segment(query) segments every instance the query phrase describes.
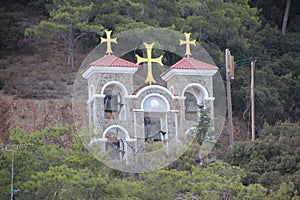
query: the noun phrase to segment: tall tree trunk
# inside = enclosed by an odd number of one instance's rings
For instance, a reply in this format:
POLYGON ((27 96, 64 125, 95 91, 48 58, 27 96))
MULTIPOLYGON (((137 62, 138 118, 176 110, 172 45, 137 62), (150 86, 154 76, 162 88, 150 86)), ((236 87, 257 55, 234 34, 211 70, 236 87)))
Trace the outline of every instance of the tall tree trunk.
POLYGON ((286 3, 285 11, 282 24, 282 34, 285 34, 286 32, 288 19, 289 13, 290 8, 291 0, 287 0, 286 3))
POLYGON ((202 37, 202 27, 201 25, 198 31, 199 36, 198 37, 198 41, 200 44, 202 37))
POLYGON ((75 44, 73 43, 75 43, 73 35, 73 27, 71 24, 69 32, 69 52, 68 61, 68 65, 72 68, 74 68, 74 48, 75 44))

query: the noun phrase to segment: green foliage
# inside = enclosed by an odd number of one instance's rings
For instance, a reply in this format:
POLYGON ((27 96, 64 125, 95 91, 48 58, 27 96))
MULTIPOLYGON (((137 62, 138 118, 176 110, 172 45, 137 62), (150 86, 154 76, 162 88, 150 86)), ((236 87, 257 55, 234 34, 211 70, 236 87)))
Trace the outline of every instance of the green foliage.
POLYGON ((257 10, 254 8, 250 8, 247 2, 233 3, 226 3, 220 0, 216 1, 208 0, 204 2, 187 5, 187 1, 179 1, 186 4, 184 4, 183 18, 185 19, 184 27, 181 27, 182 30, 194 33, 194 38, 198 38, 198 41, 208 50, 211 55, 218 55, 223 57, 213 57, 218 66, 223 66, 223 59, 224 55, 219 53, 227 48, 230 48, 233 54, 237 57, 247 54, 247 49, 251 46, 249 42, 250 37, 249 32, 255 32, 260 25, 256 16, 257 10))
POLYGON ((200 163, 199 156, 200 146, 199 144, 195 142, 196 143, 192 143, 186 150, 182 156, 181 156, 175 161, 168 166, 167 169, 174 169, 182 171, 191 171, 193 167, 197 166, 198 165, 199 167, 199 161, 200 163))
MULTIPOLYGON (((299 79, 299 72, 298 67, 300 62, 299 51, 300 38, 298 32, 289 32, 283 35, 278 28, 282 22, 281 16, 275 15, 272 9, 276 9, 276 13, 284 13, 285 2, 281 1, 274 3, 270 0, 265 1, 249 0, 236 0, 232 1, 214 0, 197 1, 193 0, 178 0, 171 2, 167 0, 160 1, 144 0, 125 0, 111 1, 99 0, 77 1, 56 0, 52 1, 44 0, 33 1, 20 0, 16 1, 32 9, 41 8, 47 19, 43 20, 33 29, 29 29, 25 31, 27 35, 33 33, 39 37, 59 44, 67 48, 69 52, 69 61, 70 67, 74 65, 73 57, 75 45, 79 41, 84 45, 91 47, 102 33, 104 28, 119 32, 133 28, 152 26, 169 28, 184 32, 192 32, 192 38, 197 39, 213 58, 215 62, 220 68, 221 72, 224 72, 224 48, 229 48, 237 61, 248 57, 270 58, 271 62, 258 62, 255 71, 256 104, 257 108, 256 119, 258 129, 262 128, 264 123, 274 124, 278 121, 284 120, 299 121, 299 95, 298 91, 299 79), (84 37, 84 41, 79 40, 84 37)), ((236 70, 236 76, 232 83, 232 94, 234 114, 247 119, 249 108, 249 70, 250 62, 236 70)), ((20 28, 16 19, 10 19, 11 15, 7 17, 8 13, 4 12, 0 21, 3 32, 0 36, 0 44, 2 37, 4 42, 8 42, 15 47, 20 37, 18 32, 20 28)), ((292 8, 290 12, 291 30, 297 30, 297 18, 299 18, 299 9, 295 9, 299 3, 292 1, 292 8)))
POLYGON ((114 184, 114 181, 110 181, 108 176, 106 175, 103 176, 99 174, 97 175, 88 169, 86 168, 76 168, 68 167, 64 165, 54 167, 50 167, 47 172, 38 172, 27 181, 23 184, 24 190, 28 192, 24 199, 36 198, 40 199, 44 198, 57 199, 70 199, 74 198, 79 199, 84 199, 88 198, 92 196, 94 199, 107 198, 113 198, 119 195, 121 188, 117 188, 118 184, 114 184))
MULTIPOLYGON (((283 35, 278 29, 267 24, 266 26, 255 34, 254 50, 258 53, 252 56, 258 56, 255 71, 255 99, 257 128, 260 130, 265 122, 274 125, 277 121, 289 120, 293 122, 299 121, 299 94, 294 91, 299 90, 299 72, 298 67, 300 62, 299 53, 299 34, 291 33, 283 35)), ((236 115, 241 115, 241 113, 246 120, 249 112, 250 80, 250 61, 247 62, 236 67, 235 80, 232 81, 232 92, 233 110, 236 115)))
POLYGON ((100 25, 110 30, 117 31, 122 31, 127 30, 131 28, 142 28, 148 26, 141 20, 141 14, 143 9, 141 3, 136 1, 128 0, 112 1, 108 2, 103 0, 91 0, 94 4, 93 11, 92 10, 93 16, 93 25, 100 25))
POLYGON ((275 200, 287 200, 291 199, 295 200, 299 200, 299 196, 297 196, 297 192, 296 191, 293 183, 289 182, 288 183, 284 183, 280 184, 280 186, 278 190, 273 193, 272 192, 271 198, 275 200))
MULTIPOLYGON (((284 15, 286 2, 285 0, 276 1, 270 0, 266 0, 262 1, 258 0, 249 0, 249 4, 260 9, 260 17, 263 19, 264 23, 269 23, 279 28, 282 26, 282 19, 284 15)), ((298 1, 292 0, 291 2, 291 6, 288 21, 288 31, 292 32, 297 32, 299 26, 297 26, 297 22, 299 22, 298 18, 300 13, 299 6, 300 8, 300 2, 298 1)))
MULTIPOLYGON (((291 9, 290 31, 296 32, 283 35, 273 24, 281 25, 281 15, 275 15, 271 11, 275 9, 282 13, 283 1, 275 2, 271 0, 262 1, 250 0, 250 7, 247 0, 207 0, 203 1, 189 0, 163 1, 141 0, 124 0, 112 1, 98 0, 78 1, 56 0, 52 1, 44 0, 35 1, 18 0, 14 2, 41 9, 48 19, 42 21, 33 29, 26 32, 69 48, 69 58, 70 64, 76 42, 85 35, 89 38, 96 38, 104 28, 119 31, 145 26, 165 27, 185 32, 192 32, 192 38, 197 39, 209 52, 218 66, 224 66, 224 49, 229 47, 236 60, 250 57, 271 58, 271 62, 258 62, 255 71, 255 94, 256 120, 260 138, 256 142, 237 143, 231 147, 226 157, 227 162, 236 167, 220 162, 201 168, 195 165, 195 158, 198 152, 199 145, 195 143, 182 157, 165 170, 133 176, 107 169, 86 150, 73 128, 68 126, 48 127, 41 131, 27 135, 20 128, 10 134, 10 142, 21 145, 19 150, 15 152, 15 188, 20 190, 16 198, 29 199, 113 199, 117 198, 130 199, 173 199, 177 198, 222 199, 298 199, 300 184, 300 140, 299 133, 300 105, 299 50, 300 38, 298 32, 297 9, 291 9), (295 123, 285 122, 277 123, 287 119, 295 123)), ((236 115, 242 115, 246 120, 249 110, 250 62, 236 70, 236 76, 232 83, 232 91, 233 107, 236 115)), ((0 46, 4 49, 13 49, 17 46, 22 31, 16 18, 1 9, 0 46)), ((10 152, 0 151, 0 199, 9 199, 11 159, 10 152)), ((201 126, 202 131, 197 141, 202 144, 206 126, 201 126)), ((298 1, 292 1, 293 8, 297 8, 298 1)), ((148 145, 150 151, 158 147, 148 145)))
POLYGON ((203 145, 202 144, 204 140, 206 135, 207 135, 211 119, 210 119, 207 108, 206 109, 204 105, 198 105, 199 112, 199 116, 198 123, 196 131, 196 142, 201 145, 203 145))
POLYGON ((68 63, 73 69, 74 65, 74 53, 75 43, 83 36, 88 32, 93 32, 100 33, 104 28, 100 25, 94 25, 89 22, 90 14, 93 8, 94 3, 87 4, 73 0, 72 1, 62 0, 55 0, 51 3, 46 6, 48 10, 50 16, 48 20, 42 20, 37 26, 32 29, 28 29, 24 32, 26 36, 33 34, 43 39, 54 42, 60 45, 65 47, 69 50, 69 54, 68 63))
POLYGON ((153 141, 150 141, 145 144, 145 148, 144 151, 147 152, 153 152, 158 150, 162 148, 163 146, 163 144, 162 143, 158 143, 153 141))
POLYGON ((23 144, 28 142, 28 138, 26 137, 25 133, 22 129, 18 128, 16 128, 15 131, 11 131, 9 138, 12 143, 15 144, 23 144))
POLYGON ((224 199, 229 196, 233 199, 261 199, 266 197, 266 189, 259 185, 243 186, 241 182, 240 183, 241 177, 240 176, 242 172, 239 168, 230 166, 227 164, 221 162, 217 162, 206 168, 193 167, 192 172, 171 170, 161 170, 154 172, 140 175, 142 180, 138 182, 138 188, 134 187, 129 196, 130 198, 147 199, 174 199, 178 198, 183 199, 193 198, 206 199, 224 199))
MULTIPOLYGON (((274 124, 278 121, 284 120, 299 121, 299 95, 296 91, 299 84, 297 68, 299 64, 299 34, 294 33, 282 34, 278 28, 268 24, 261 18, 271 6, 269 1, 265 4, 254 0, 248 1, 238 1, 206 0, 201 2, 195 1, 178 0, 171 2, 166 0, 162 1, 140 0, 136 1, 130 0, 109 1, 99 0, 90 0, 85 2, 56 0, 46 6, 49 12, 49 19, 41 21, 37 27, 30 31, 45 39, 54 41, 70 49, 69 54, 69 64, 72 65, 72 52, 78 37, 85 37, 84 45, 90 40, 95 40, 95 33, 100 34, 104 28, 119 32, 133 28, 150 26, 170 28, 184 32, 192 32, 192 38, 197 39, 210 54, 223 73, 224 59, 224 49, 228 47, 237 60, 251 57, 270 58, 272 62, 258 62, 255 71, 256 104, 257 108, 256 119, 258 129, 262 128, 264 123, 274 124), (257 8, 263 8, 262 12, 257 8)), ((249 68, 250 62, 236 70, 236 77, 232 84, 232 92, 234 113, 247 119, 249 111, 249 68)), ((274 8, 281 8, 278 3, 274 8)), ((291 11, 295 16, 295 11, 291 11)))
MULTIPOLYGON (((255 80, 255 118, 257 129, 260 130, 263 126, 265 122, 272 125, 279 121, 290 120, 294 122, 299 121, 299 108, 298 110, 299 95, 294 91, 300 88, 298 88, 299 79, 298 72, 294 71, 280 77, 273 72, 272 68, 268 66, 270 63, 259 63, 258 61, 254 76, 255 80)), ((250 70, 245 70, 246 66, 236 69, 236 75, 235 79, 232 83, 232 97, 233 109, 237 115, 243 115, 244 119, 249 120, 250 110, 250 70)))
POLYGON ((216 1, 208 0, 202 2, 194 1, 178 0, 171 2, 167 0, 160 1, 144 0, 135 1, 129 0, 112 1, 108 2, 101 0, 89 0, 94 3, 93 17, 93 24, 101 25, 106 28, 116 31, 121 31, 134 28, 149 26, 169 28, 185 32, 192 32, 192 38, 196 38, 214 57, 215 62, 219 65, 223 65, 224 58, 222 51, 226 48, 232 48, 233 53, 240 55, 248 55, 248 49, 251 45, 252 38, 256 31, 260 26, 257 15, 257 9, 249 6, 246 1, 242 1, 233 3, 225 3, 220 0, 216 1))
MULTIPOLYGON (((290 72, 280 77, 280 82, 281 80, 284 87, 281 92, 281 98, 283 102, 284 100, 283 106, 285 110, 286 110, 288 115, 288 119, 293 122, 299 122, 300 120, 300 96, 298 92, 296 92, 300 90, 300 71, 299 69, 290 72)), ((297 57, 298 62, 300 61, 299 57, 298 59, 297 57)))
MULTIPOLYGON (((185 199, 191 198, 206 199, 278 199, 282 197, 287 199, 296 198, 297 192, 297 176, 287 177, 287 182, 280 182, 282 174, 277 166, 270 172, 257 176, 261 183, 267 186, 269 190, 257 183, 244 185, 243 182, 248 171, 219 161, 202 168, 187 160, 198 152, 199 144, 191 147, 179 162, 171 167, 153 172, 133 175, 120 172, 115 172, 106 168, 83 147, 79 137, 71 126, 58 126, 56 127, 48 127, 44 130, 27 135, 19 129, 12 133, 10 138, 12 142, 20 144, 19 148, 15 153, 15 188, 21 190, 16 194, 16 198, 27 199, 174 199, 178 198, 185 199), (184 165, 186 160, 191 165, 184 165), (273 184, 279 184, 278 188, 273 184), (63 141, 67 138, 68 142, 63 141), (25 143, 29 145, 20 145, 25 143)), ((11 152, 0 151, 0 176, 0 199, 9 199, 11 160, 11 152)), ((275 156, 279 154, 275 149, 280 148, 282 152, 283 147, 262 148, 260 145, 256 145, 254 151, 260 151, 262 156, 265 157, 264 163, 269 162, 275 156)), ((267 133, 262 136, 267 138, 271 136, 281 138, 281 134, 277 132, 272 133, 268 131, 271 127, 266 127, 267 133)), ((241 153, 251 158, 256 157, 250 153, 252 150, 250 145, 241 153)), ((290 135, 296 135, 291 129, 290 135)), ((299 154, 295 159, 298 164, 299 154)), ((263 166, 267 169, 271 166, 263 166)), ((258 163, 258 167, 263 167, 258 163)))
POLYGON ((239 166, 245 170, 245 175, 243 175, 243 182, 246 184, 259 183, 270 189, 277 190, 281 184, 290 182, 296 186, 294 189, 299 191, 299 174, 300 150, 299 143, 300 145, 299 127, 299 123, 283 122, 272 126, 266 124, 260 133, 260 138, 254 142, 246 142, 234 144, 227 153, 226 157, 226 161, 232 165, 239 166))
MULTIPOLYGON (((73 127, 65 125, 66 126, 48 127, 41 132, 37 132, 27 135, 20 128, 10 134, 10 141, 15 144, 19 144, 19 148, 15 152, 15 189, 21 189, 17 196, 22 196, 22 199, 39 199, 44 198, 57 199, 69 199, 75 196, 85 198, 90 195, 90 191, 84 188, 89 188, 93 190, 102 182, 106 182, 107 177, 102 177, 102 173, 98 173, 104 166, 98 161, 83 147, 78 135, 74 131, 73 127), (72 188, 66 191, 65 188, 72 188), (96 177, 91 178, 92 175, 96 177)), ((0 162, 1 168, 0 173, 6 176, 0 182, 0 199, 6 199, 9 195, 7 192, 10 186, 10 168, 11 158, 9 152, 1 151, 1 156, 5 159, 0 162)))

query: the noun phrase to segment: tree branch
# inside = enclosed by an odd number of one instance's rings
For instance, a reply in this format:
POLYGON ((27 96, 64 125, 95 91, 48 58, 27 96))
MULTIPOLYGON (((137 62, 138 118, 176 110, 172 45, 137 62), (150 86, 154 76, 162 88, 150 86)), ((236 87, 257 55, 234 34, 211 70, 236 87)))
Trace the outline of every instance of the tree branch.
POLYGON ((50 43, 56 44, 63 47, 68 48, 68 46, 66 46, 66 45, 55 41, 47 40, 42 39, 42 41, 44 41, 50 43))
POLYGON ((76 42, 76 41, 85 35, 86 35, 86 33, 82 33, 74 39, 75 44, 76 42))
POLYGON ((213 42, 210 41, 206 39, 201 39, 207 42, 209 44, 217 48, 217 49, 221 49, 218 45, 213 42))

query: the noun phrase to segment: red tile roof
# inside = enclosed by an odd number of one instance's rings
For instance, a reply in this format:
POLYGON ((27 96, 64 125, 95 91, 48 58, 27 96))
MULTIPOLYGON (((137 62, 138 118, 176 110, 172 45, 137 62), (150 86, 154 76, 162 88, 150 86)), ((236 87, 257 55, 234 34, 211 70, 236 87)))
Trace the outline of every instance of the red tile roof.
POLYGON ((136 64, 131 62, 115 56, 113 55, 106 55, 89 64, 89 67, 94 66, 112 67, 138 67, 140 66, 136 64))
POLYGON ((215 66, 201 61, 197 60, 193 58, 184 58, 182 59, 170 67, 170 69, 189 69, 206 70, 218 70, 218 67, 215 66))
POLYGON ((169 72, 170 70, 175 69, 195 70, 218 70, 218 67, 201 61, 197 60, 193 58, 185 58, 187 57, 183 58, 179 61, 173 65, 166 71, 159 76, 163 76, 169 72))

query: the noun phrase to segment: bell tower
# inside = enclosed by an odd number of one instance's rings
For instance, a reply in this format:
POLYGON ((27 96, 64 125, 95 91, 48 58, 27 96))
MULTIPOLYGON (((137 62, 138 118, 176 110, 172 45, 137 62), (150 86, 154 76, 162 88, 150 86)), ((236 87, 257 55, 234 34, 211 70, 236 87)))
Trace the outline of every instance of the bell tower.
POLYGON ((193 122, 197 121, 200 115, 198 106, 204 105, 205 107, 209 109, 209 114, 211 118, 212 124, 214 119, 214 108, 213 85, 213 80, 212 78, 217 71, 218 71, 218 67, 195 59, 191 57, 192 55, 190 45, 196 45, 196 40, 190 40, 190 33, 185 33, 185 40, 180 39, 180 45, 185 45, 186 49, 185 54, 186 57, 183 58, 173 65, 166 71, 160 75, 162 79, 167 82, 167 87, 173 89, 175 94, 181 95, 181 112, 180 120, 189 126, 193 126, 193 122))
POLYGON ((112 43, 117 43, 117 38, 111 38, 111 31, 106 31, 106 38, 101 37, 101 43, 106 43, 107 47, 106 55, 103 56, 89 64, 89 65, 82 73, 83 77, 88 80, 89 93, 88 98, 89 125, 97 130, 98 126, 100 120, 109 125, 111 121, 116 122, 121 122, 119 124, 126 120, 128 109, 126 106, 127 96, 133 92, 133 75, 137 70, 139 66, 138 65, 113 55, 112 47, 112 43))

